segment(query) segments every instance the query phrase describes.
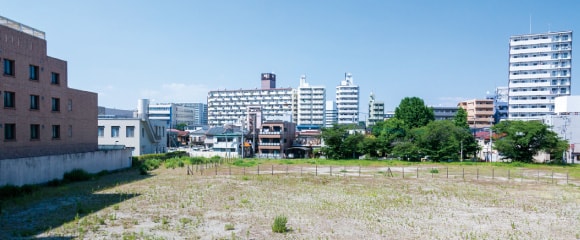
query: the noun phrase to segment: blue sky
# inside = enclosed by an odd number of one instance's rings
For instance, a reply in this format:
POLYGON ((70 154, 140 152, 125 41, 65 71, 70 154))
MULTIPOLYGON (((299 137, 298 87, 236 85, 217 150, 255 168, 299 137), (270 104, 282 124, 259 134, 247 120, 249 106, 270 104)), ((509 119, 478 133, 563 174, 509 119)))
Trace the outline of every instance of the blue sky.
MULTIPOLYGON (((458 101, 483 97, 498 86, 507 86, 508 54, 508 40, 511 35, 530 33, 530 15, 533 33, 574 29, 580 22, 580 1, 387 1, 305 1, 200 1, 68 0, 34 1, 3 1, 0 15, 46 32, 48 55, 68 61, 69 87, 95 92, 99 93, 99 105, 118 109, 136 109, 138 98, 148 98, 155 102, 206 102, 207 91, 221 89, 251 89, 260 87, 260 72, 276 72, 278 87, 298 87, 300 75, 306 74, 308 83, 327 87, 327 100, 334 99, 336 87, 348 72, 353 74, 354 82, 361 88, 361 111, 366 112, 370 91, 374 92, 377 99, 385 102, 386 110, 393 110, 405 96, 416 96, 425 100, 426 104, 436 106, 455 106, 458 101)), ((578 61, 573 61, 573 69, 579 69, 578 61)))

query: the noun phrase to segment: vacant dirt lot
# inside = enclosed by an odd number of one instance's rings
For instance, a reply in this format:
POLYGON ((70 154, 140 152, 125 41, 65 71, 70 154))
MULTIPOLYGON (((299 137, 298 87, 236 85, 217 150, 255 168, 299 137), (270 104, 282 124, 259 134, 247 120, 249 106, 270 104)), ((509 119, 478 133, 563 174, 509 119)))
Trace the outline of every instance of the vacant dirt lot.
POLYGON ((395 177, 388 177, 384 174, 358 175, 355 170, 334 169, 335 174, 274 174, 218 175, 204 174, 187 175, 185 168, 154 170, 151 176, 143 177, 135 171, 116 173, 94 181, 72 184, 40 191, 32 196, 5 203, 0 220, 0 239, 18 236, 30 236, 55 238, 112 239, 124 238, 129 239, 580 239, 580 192, 578 186, 571 184, 553 184, 549 182, 519 181, 474 181, 472 176, 465 181, 440 177, 404 178, 395 171, 395 177), (273 233, 270 227, 278 214, 288 217, 288 233, 273 233))

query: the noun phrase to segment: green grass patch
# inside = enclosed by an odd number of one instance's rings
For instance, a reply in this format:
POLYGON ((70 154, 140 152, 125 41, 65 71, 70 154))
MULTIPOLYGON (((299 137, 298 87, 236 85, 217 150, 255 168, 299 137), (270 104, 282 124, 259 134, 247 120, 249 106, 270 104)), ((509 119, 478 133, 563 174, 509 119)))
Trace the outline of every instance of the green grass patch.
POLYGON ((286 225, 287 223, 287 217, 283 215, 280 215, 275 217, 274 222, 272 226, 272 231, 278 233, 283 233, 287 231, 288 230, 286 225))
POLYGON ((258 162, 254 160, 251 160, 239 159, 231 163, 235 166, 242 167, 252 167, 258 165, 258 162))

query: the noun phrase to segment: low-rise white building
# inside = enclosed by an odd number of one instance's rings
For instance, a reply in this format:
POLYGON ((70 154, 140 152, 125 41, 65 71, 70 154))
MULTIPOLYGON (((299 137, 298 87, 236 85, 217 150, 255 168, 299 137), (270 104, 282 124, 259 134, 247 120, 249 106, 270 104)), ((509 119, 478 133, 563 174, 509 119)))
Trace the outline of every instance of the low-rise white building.
POLYGON ((101 149, 126 147, 134 149, 132 155, 137 156, 145 154, 162 153, 167 151, 167 134, 166 121, 162 120, 150 120, 147 113, 148 99, 139 99, 138 116, 134 118, 107 116, 103 118, 99 117, 98 122, 98 144, 101 149))
POLYGON ((115 146, 123 146, 134 149, 133 150, 132 156, 137 156, 145 154, 162 153, 167 151, 167 136, 165 126, 166 122, 161 120, 147 120, 136 118, 98 118, 98 142, 99 146, 107 146, 115 148, 115 146))

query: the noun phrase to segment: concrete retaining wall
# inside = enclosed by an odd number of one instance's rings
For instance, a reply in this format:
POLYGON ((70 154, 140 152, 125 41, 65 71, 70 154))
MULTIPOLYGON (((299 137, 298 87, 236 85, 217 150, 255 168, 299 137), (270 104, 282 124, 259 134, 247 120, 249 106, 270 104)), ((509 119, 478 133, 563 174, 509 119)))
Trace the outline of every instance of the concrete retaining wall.
POLYGON ((82 169, 90 173, 96 173, 105 170, 116 170, 131 167, 131 149, 122 149, 120 150, 94 151, 94 152, 77 153, 61 155, 55 155, 36 157, 0 160, 0 186, 9 184, 19 186, 27 184, 38 184, 47 182, 56 179, 62 179, 64 174, 74 169, 82 169))

